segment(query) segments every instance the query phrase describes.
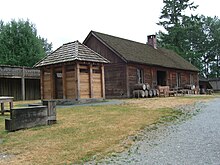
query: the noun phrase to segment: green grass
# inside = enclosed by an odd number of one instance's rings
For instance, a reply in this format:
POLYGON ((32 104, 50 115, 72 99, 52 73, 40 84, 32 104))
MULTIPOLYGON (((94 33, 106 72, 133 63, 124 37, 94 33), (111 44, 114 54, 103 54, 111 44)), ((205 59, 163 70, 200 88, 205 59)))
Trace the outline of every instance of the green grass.
MULTIPOLYGON (((97 158, 101 158, 104 156, 114 152, 121 152, 134 142, 129 140, 125 145, 122 143, 128 136, 135 135, 142 129, 150 125, 157 123, 163 123, 175 121, 181 113, 170 108, 148 109, 137 105, 129 104, 125 104, 123 105, 91 106, 83 106, 63 108, 57 109, 57 124, 33 128, 9 133, 4 130, 4 122, 5 118, 9 118, 9 116, 0 116, 0 138, 4 140, 0 147, 0 153, 4 153, 14 155, 16 155, 6 162, 9 164, 24 164, 28 162, 30 164, 61 164, 82 163, 91 159, 95 154, 97 158)), ((16 106, 24 105, 24 102, 15 103, 16 106)), ((152 103, 160 101, 159 99, 151 100, 152 103)), ((7 163, 3 160, 0 160, 0 164, 7 163)), ((165 102, 165 98, 160 100, 165 102)), ((183 98, 191 100, 193 98, 183 98)))

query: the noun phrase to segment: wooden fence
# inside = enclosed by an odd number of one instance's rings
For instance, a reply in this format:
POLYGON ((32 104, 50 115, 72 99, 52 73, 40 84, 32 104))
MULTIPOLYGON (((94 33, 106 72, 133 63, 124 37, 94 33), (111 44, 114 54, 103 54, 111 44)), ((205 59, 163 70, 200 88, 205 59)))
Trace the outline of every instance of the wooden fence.
POLYGON ((14 97, 14 100, 31 100, 40 99, 40 71, 37 69, 30 68, 26 67, 18 67, 4 66, 0 66, 0 96, 10 96, 14 97))

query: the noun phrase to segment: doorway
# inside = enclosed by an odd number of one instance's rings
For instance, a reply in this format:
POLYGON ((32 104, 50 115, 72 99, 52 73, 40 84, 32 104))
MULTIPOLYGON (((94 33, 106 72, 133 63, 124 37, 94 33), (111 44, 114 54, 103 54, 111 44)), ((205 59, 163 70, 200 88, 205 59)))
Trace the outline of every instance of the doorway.
POLYGON ((59 72, 55 73, 55 95, 56 99, 63 99, 63 87, 62 76, 62 72, 59 72))
POLYGON ((157 71, 157 85, 166 86, 166 72, 164 71, 157 71))

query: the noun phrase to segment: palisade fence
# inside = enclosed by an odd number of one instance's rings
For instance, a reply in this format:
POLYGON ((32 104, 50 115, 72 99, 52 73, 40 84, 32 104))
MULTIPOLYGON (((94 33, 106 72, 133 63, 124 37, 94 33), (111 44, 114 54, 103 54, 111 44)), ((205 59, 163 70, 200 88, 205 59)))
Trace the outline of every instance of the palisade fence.
POLYGON ((40 99, 40 71, 37 69, 35 69, 27 67, 22 67, 6 66, 0 65, 0 96, 10 96, 14 97, 14 100, 31 100, 40 99))

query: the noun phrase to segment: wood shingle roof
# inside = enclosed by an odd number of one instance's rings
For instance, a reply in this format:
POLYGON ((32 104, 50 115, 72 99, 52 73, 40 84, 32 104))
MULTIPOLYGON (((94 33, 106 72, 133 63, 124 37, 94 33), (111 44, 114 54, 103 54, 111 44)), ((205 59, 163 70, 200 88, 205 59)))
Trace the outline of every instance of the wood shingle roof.
POLYGON ((43 66, 55 64, 68 62, 75 61, 98 62, 96 63, 109 63, 109 61, 97 53, 78 41, 74 41, 76 42, 72 42, 64 44, 61 46, 56 50, 50 54, 34 65, 34 67, 41 67, 43 66))
MULTIPOLYGON (((194 71, 199 71, 197 68, 180 56, 173 51, 166 49, 162 48, 158 48, 156 49, 149 45, 129 40, 109 35, 93 31, 91 31, 87 38, 91 35, 95 36, 98 39, 112 50, 120 57, 127 62, 132 62, 150 65, 160 66, 170 68, 171 68, 194 71)), ((83 42, 85 43, 87 39, 83 42)))

